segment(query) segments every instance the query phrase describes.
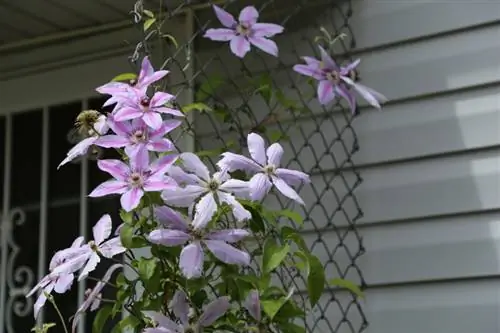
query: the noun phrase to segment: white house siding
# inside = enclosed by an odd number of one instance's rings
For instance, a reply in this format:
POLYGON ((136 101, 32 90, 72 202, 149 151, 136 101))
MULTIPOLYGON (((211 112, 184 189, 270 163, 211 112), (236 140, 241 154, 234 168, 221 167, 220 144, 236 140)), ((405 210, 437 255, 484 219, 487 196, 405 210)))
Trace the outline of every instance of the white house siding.
MULTIPOLYGON (((496 279, 500 276, 500 159, 498 155, 500 138, 500 1, 471 1, 431 0, 400 1, 354 0, 350 24, 357 43, 355 55, 362 58, 360 71, 363 83, 385 94, 392 101, 380 112, 366 108, 354 123, 360 148, 353 158, 364 181, 355 194, 365 214, 358 224, 367 251, 357 262, 369 286, 363 308, 370 325, 368 333, 487 333, 500 332, 500 288, 496 279)), ((284 59, 294 61, 288 46, 300 43, 296 33, 277 38, 284 59)), ((315 162, 310 151, 306 150, 298 156, 306 172, 310 171, 315 162)), ((318 226, 325 226, 328 221, 322 211, 313 209, 311 217, 318 226)), ((287 134, 295 146, 301 146, 304 141, 298 130, 291 128, 287 134)), ((212 71, 222 73, 221 64, 237 66, 236 61, 229 57, 213 64, 212 71)), ((333 140, 335 131, 329 122, 322 122, 320 128, 324 136, 333 140)), ((300 191, 307 204, 312 205, 316 197, 309 186, 300 191)), ((317 130, 315 121, 305 120, 298 125, 307 133, 317 130)), ((313 136, 312 143, 318 156, 325 150, 319 136, 313 136)), ((335 209, 333 193, 329 192, 322 200, 329 211, 335 209)), ((348 266, 347 255, 338 252, 334 258, 343 268, 348 266)), ((333 243, 339 240, 334 232, 326 230, 321 237, 333 243)), ((282 76, 283 88, 293 99, 298 93, 286 87, 290 79, 282 76)), ((341 314, 336 306, 330 306, 326 317, 339 318, 341 314)), ((348 316, 357 328, 362 318, 354 311, 348 316)), ((354 252, 358 244, 353 234, 345 241, 354 252)), ((345 153, 339 145, 331 148, 341 162, 345 153)), ((326 158, 319 163, 322 169, 332 169, 333 161, 326 158)), ((246 65, 261 70, 262 64, 249 57, 246 65)), ((258 100, 250 100, 253 110, 266 109, 258 100)), ((321 188, 324 181, 320 176, 312 176, 314 186, 321 188)), ((310 245, 317 237, 314 232, 305 232, 310 245)), ((325 249, 316 248, 317 253, 326 261, 327 257, 325 249)), ((213 135, 210 128, 200 126, 199 130, 209 136, 213 135)), ((314 101, 309 105, 314 111, 323 112, 314 101)), ((347 224, 337 216, 334 224, 342 226, 347 224)), ((317 332, 329 332, 325 325, 319 325, 317 332)), ((326 265, 330 277, 335 273, 333 266, 326 265)), ((341 193, 343 188, 340 181, 334 185, 341 193)), ((340 116, 334 116, 341 125, 346 121, 340 116)), ((343 139, 349 143, 353 138, 346 134, 343 139)), ((345 325, 339 333, 351 332, 345 325)), ((302 85, 304 96, 311 92, 302 85)), ((304 52, 311 53, 310 47, 304 46, 304 52)), ((357 274, 351 274, 353 280, 358 280, 357 274)), ((284 159, 293 157, 289 151, 284 159)), ((323 306, 330 297, 324 296, 323 306)), ((234 135, 225 133, 227 140, 234 135)), ((285 149, 291 147, 284 141, 285 149)), ((354 181, 354 175, 347 178, 354 181)))

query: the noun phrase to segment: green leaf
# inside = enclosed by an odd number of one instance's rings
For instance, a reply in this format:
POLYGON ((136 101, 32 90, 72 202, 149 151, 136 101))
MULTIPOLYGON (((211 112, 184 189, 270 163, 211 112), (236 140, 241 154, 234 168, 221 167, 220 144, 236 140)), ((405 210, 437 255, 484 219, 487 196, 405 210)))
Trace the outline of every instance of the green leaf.
POLYGON ((120 238, 121 242, 124 247, 129 249, 132 248, 133 244, 134 229, 131 225, 127 224, 125 224, 121 227, 120 232, 120 238))
POLYGON ((131 224, 133 224, 134 221, 133 216, 133 212, 126 212, 125 210, 121 210, 120 213, 120 217, 124 223, 131 224))
POLYGON ((119 75, 118 75, 114 77, 111 81, 129 81, 134 80, 137 78, 137 74, 133 73, 124 73, 119 75))
POLYGON ((282 332, 293 333, 304 333, 306 332, 306 328, 302 326, 297 325, 297 324, 285 322, 286 323, 283 323, 279 324, 279 328, 280 326, 282 332))
POLYGON ((173 43, 176 49, 179 47, 179 46, 177 41, 174 36, 173 36, 170 34, 162 34, 162 37, 166 39, 172 43, 172 45, 173 43))
POLYGON ((301 226, 303 225, 303 217, 298 213, 292 210, 284 209, 286 210, 281 210, 276 212, 276 215, 279 217, 283 216, 288 218, 297 224, 301 226))
POLYGON ((283 246, 280 246, 277 244, 272 239, 268 239, 264 246, 263 259, 263 268, 264 272, 268 273, 272 271, 278 267, 282 262, 285 258, 289 252, 290 246, 287 244, 283 246))
POLYGON ((279 299, 273 300, 262 300, 261 303, 262 308, 271 321, 284 304, 286 302, 283 297, 279 299))
POLYGON ((127 329, 135 329, 140 323, 139 319, 132 315, 129 315, 116 324, 111 333, 121 333, 125 331, 127 331, 127 329))
POLYGON ((148 10, 143 10, 143 13, 147 16, 151 18, 155 17, 154 16, 154 13, 152 11, 148 10))
POLYGON ((197 102, 199 103, 193 103, 183 106, 182 109, 183 112, 186 113, 196 110, 200 111, 201 112, 210 112, 214 110, 209 106, 203 103, 197 102))
POLYGON ((326 281, 325 276, 323 264, 319 259, 319 258, 313 255, 309 255, 308 260, 309 265, 309 269, 307 280, 307 286, 311 307, 314 307, 319 300, 324 290, 326 281))
POLYGON ((146 281, 147 281, 152 278, 153 275, 158 264, 158 260, 154 257, 150 258, 146 258, 142 257, 138 263, 138 271, 140 275, 141 280, 146 281))
POLYGON ((304 253, 308 254, 310 253, 309 249, 302 236, 297 230, 288 226, 284 226, 281 230, 281 236, 283 240, 290 240, 294 242, 299 248, 304 253))
POLYGON ((100 309, 97 313, 93 321, 92 328, 92 332, 95 333, 101 333, 103 330, 104 326, 106 322, 110 316, 113 308, 111 305, 106 305, 106 306, 100 309))
POLYGON ((147 19, 144 23, 143 27, 144 31, 146 31, 156 22, 156 18, 151 18, 147 19))
POLYGON ((357 296, 361 298, 364 298, 364 294, 360 288, 360 287, 353 283, 353 282, 343 279, 339 278, 335 278, 328 281, 329 286, 334 286, 349 290, 351 292, 357 296))
POLYGON ((214 95, 216 89, 223 85, 225 82, 225 80, 219 76, 213 75, 215 76, 213 76, 209 78, 199 86, 195 95, 195 100, 199 101, 203 101, 214 95))

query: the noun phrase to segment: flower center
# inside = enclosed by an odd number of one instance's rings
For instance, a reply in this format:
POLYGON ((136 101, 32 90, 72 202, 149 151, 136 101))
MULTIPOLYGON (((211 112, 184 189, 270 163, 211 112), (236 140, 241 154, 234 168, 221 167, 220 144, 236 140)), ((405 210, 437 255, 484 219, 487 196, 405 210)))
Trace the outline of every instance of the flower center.
POLYGON ((145 108, 149 107, 150 103, 150 101, 149 97, 145 96, 143 97, 142 97, 140 101, 140 105, 145 108))
POLYGON ((340 83, 340 73, 337 71, 333 70, 326 73, 326 78, 330 81, 337 84, 338 83, 340 83))
POLYGON ((351 80, 356 81, 358 80, 358 74, 356 70, 353 70, 349 71, 348 75, 351 80))
POLYGON ((265 173, 269 175, 273 175, 275 173, 276 169, 276 167, 275 166, 270 164, 271 165, 267 165, 263 167, 264 174, 265 173))
POLYGON ((146 134, 144 130, 140 129, 135 131, 132 136, 132 141, 136 143, 145 142, 146 140, 146 134))
POLYGON ((136 79, 132 79, 129 81, 129 85, 131 86, 135 86, 137 84, 137 80, 136 79))
POLYGON ((208 184, 208 189, 213 192, 217 191, 219 187, 220 184, 215 180, 211 180, 208 184))
POLYGON ((245 25, 243 24, 238 24, 235 29, 238 35, 247 36, 249 36, 251 32, 251 29, 245 25))
POLYGON ((190 326, 191 327, 188 327, 184 329, 184 333, 197 333, 197 329, 196 331, 195 328, 194 328, 190 326))
POLYGON ((141 174, 135 172, 130 175, 129 180, 130 185, 135 186, 133 187, 138 187, 142 186, 143 180, 141 174))
POLYGON ((98 248, 97 244, 93 241, 90 241, 88 244, 91 250, 95 252, 98 252, 98 248))

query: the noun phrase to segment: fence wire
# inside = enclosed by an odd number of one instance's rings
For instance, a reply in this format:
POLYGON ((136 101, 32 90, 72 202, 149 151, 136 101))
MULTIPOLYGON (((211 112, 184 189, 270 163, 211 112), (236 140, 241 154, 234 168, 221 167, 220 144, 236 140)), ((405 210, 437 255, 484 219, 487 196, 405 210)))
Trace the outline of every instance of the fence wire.
MULTIPOLYGON (((272 142, 278 140, 285 147, 284 167, 296 168, 310 174, 313 182, 299 191, 306 203, 305 207, 295 207, 304 217, 304 236, 312 251, 322 259, 329 278, 345 278, 364 288, 365 284, 358 262, 364 251, 361 237, 355 223, 363 214, 354 194, 362 180, 351 158, 358 150, 356 134, 352 124, 356 117, 350 113, 346 105, 339 103, 325 107, 319 106, 314 88, 307 80, 293 72, 292 65, 302 62, 301 56, 318 56, 317 42, 325 46, 324 41, 316 39, 326 32, 332 36, 346 36, 337 40, 332 51, 337 61, 348 60, 355 43, 349 23, 352 16, 351 1, 327 0, 196 1, 178 1, 138 0, 132 13, 139 28, 146 18, 144 10, 159 10, 163 17, 162 32, 168 34, 176 16, 183 15, 192 29, 186 36, 175 36, 176 42, 153 31, 145 33, 144 40, 139 43, 129 60, 138 66, 142 57, 147 54, 151 57, 156 67, 163 67, 182 76, 181 82, 170 82, 165 89, 177 95, 180 107, 193 102, 198 111, 192 111, 185 130, 192 138, 195 150, 210 160, 224 150, 236 151, 246 148, 246 135, 251 132, 258 132, 272 142), (203 35, 207 28, 219 26, 210 4, 217 4, 236 16, 244 6, 253 5, 260 11, 260 21, 278 23, 285 27, 285 34, 274 38, 280 49, 279 57, 275 58, 254 49, 241 60, 231 54, 227 44, 204 39, 203 35), (161 46, 157 44, 158 39, 164 40, 161 46)), ((366 329, 367 325, 361 302, 356 296, 334 289, 326 291, 316 308, 309 314, 305 324, 308 332, 360 333, 366 329)), ((293 268, 278 272, 279 280, 285 288, 295 286, 304 302, 306 295, 304 278, 293 268)), ((275 196, 267 203, 274 208, 287 209, 292 204, 275 196)))

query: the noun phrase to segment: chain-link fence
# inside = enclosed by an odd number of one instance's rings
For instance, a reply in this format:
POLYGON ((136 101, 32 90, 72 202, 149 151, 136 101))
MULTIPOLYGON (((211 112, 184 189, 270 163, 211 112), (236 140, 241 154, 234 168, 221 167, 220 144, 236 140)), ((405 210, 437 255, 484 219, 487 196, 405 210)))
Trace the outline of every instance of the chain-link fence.
MULTIPOLYGON (((295 207, 304 217, 303 237, 316 255, 323 260, 328 278, 345 278, 363 287, 365 283, 357 261, 364 251, 361 238, 355 223, 362 213, 354 194, 361 181, 351 158, 358 149, 356 134, 352 124, 355 118, 345 106, 339 103, 324 107, 318 103, 314 86, 291 69, 293 65, 302 62, 301 56, 318 56, 317 43, 329 48, 325 36, 332 38, 338 37, 330 49, 337 61, 349 60, 349 52, 355 44, 349 25, 352 9, 350 1, 324 0, 200 1, 146 1, 138 0, 133 12, 137 24, 146 21, 145 10, 161 10, 163 37, 154 32, 146 33, 145 39, 138 45, 131 59, 139 66, 142 55, 150 54, 156 67, 161 66, 183 77, 180 82, 170 82, 166 90, 177 94, 180 107, 188 105, 192 108, 187 128, 193 139, 191 147, 182 147, 195 150, 209 159, 226 150, 237 151, 245 148, 247 133, 258 132, 271 141, 279 140, 285 149, 284 166, 304 171, 311 175, 312 183, 302 188, 300 194, 306 203, 305 208, 295 207), (218 25, 211 4, 215 3, 236 16, 244 6, 253 5, 260 11, 260 21, 278 23, 285 27, 285 33, 275 38, 280 50, 279 57, 275 58, 254 49, 241 60, 230 53, 227 45, 202 38, 206 29, 218 25), (175 36, 175 41, 168 36, 170 18, 183 14, 192 30, 185 36, 175 36), (162 46, 157 44, 158 39, 163 40, 162 46)), ((326 291, 313 312, 308 314, 306 322, 308 332, 358 333, 364 331, 367 324, 360 301, 355 295, 333 289, 326 291)), ((297 270, 289 269, 278 273, 280 282, 287 288, 293 285, 305 299, 305 282, 297 270)), ((280 209, 288 208, 291 202, 272 197, 265 204, 280 209)))

